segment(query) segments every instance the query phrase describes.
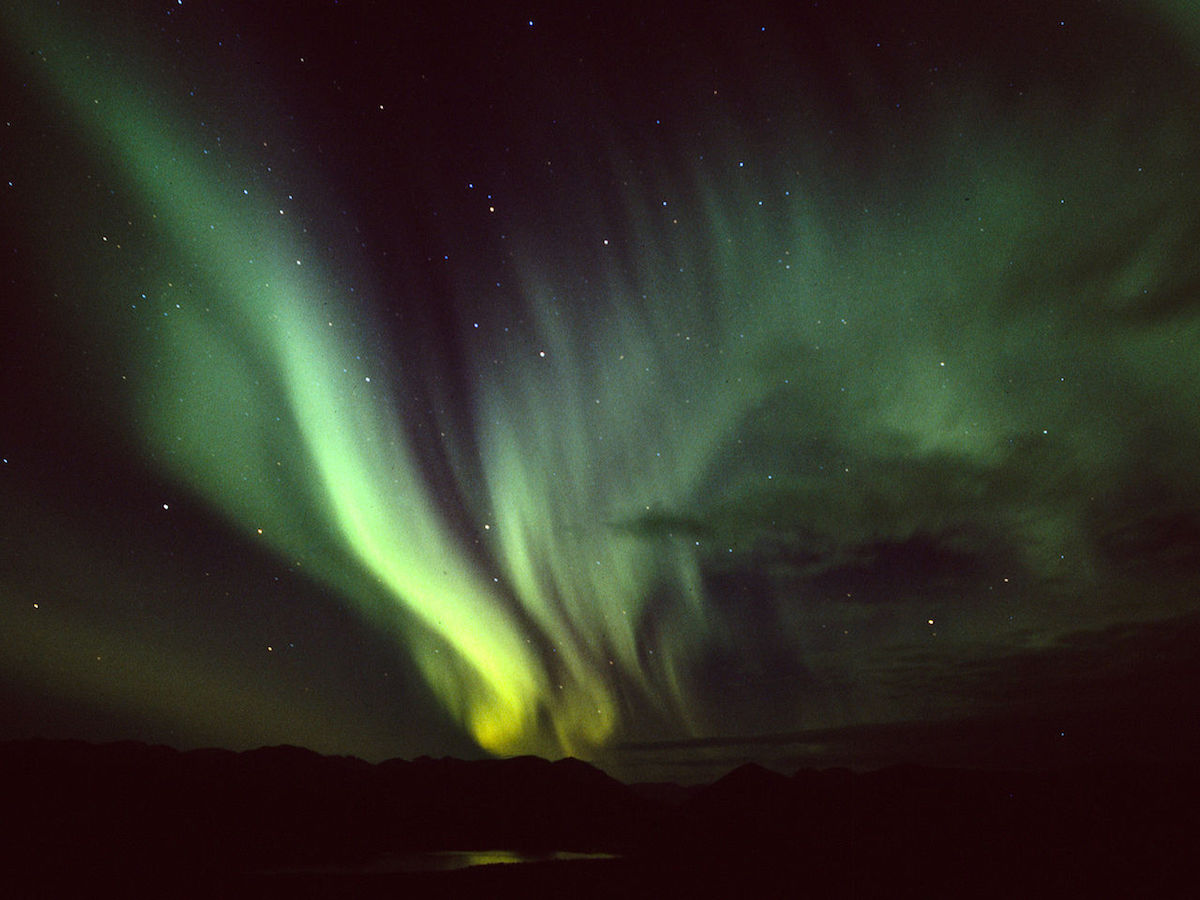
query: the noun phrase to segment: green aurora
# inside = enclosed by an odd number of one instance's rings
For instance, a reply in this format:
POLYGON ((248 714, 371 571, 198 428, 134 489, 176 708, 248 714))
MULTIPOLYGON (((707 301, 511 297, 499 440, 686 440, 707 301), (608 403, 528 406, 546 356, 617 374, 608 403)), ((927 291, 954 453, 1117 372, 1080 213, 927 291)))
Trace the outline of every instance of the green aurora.
MULTIPOLYGON (((1165 522, 1192 522, 1200 507, 1194 450, 1200 439, 1200 263, 1200 109, 1193 43, 1133 78, 1135 51, 1084 73, 1088 103, 1074 103, 1069 79, 1035 86, 1036 103, 1000 98, 986 71, 932 81, 906 120, 875 121, 825 144, 803 63, 778 52, 777 84, 738 86, 772 112, 749 124, 744 100, 683 100, 674 118, 700 123, 666 140, 627 134, 617 116, 600 127, 600 167, 569 162, 577 144, 545 148, 578 178, 569 198, 540 190, 487 202, 504 221, 506 303, 484 293, 494 244, 447 260, 452 304, 438 324, 456 351, 442 357, 410 317, 397 324, 383 298, 425 288, 390 284, 353 252, 352 226, 330 221, 342 200, 299 160, 267 171, 261 148, 298 142, 260 84, 226 114, 217 151, 182 99, 198 66, 162 67, 153 42, 30 3, 3 12, 7 51, 50 129, 70 135, 60 182, 42 185, 41 209, 26 211, 48 293, 74 299, 56 327, 81 337, 143 464, 252 544, 308 574, 404 651, 444 710, 486 752, 599 757, 624 740, 848 725, 955 713, 957 697, 909 686, 918 675, 940 684, 963 658, 988 662, 1117 623, 1163 621, 1195 610, 1195 573, 1175 561, 1195 548, 1155 535, 1165 522), (82 172, 96 170, 109 190, 74 197, 82 172)), ((65 667, 61 651, 6 657, 9 674, 84 697, 97 690, 85 666, 65 667)), ((140 679, 117 691, 115 703, 171 718, 174 701, 140 679)), ((231 675, 175 673, 216 696, 238 691, 231 675)), ((332 710, 301 739, 324 745, 340 726, 332 710)), ((210 725, 195 733, 235 742, 254 727, 210 725)), ((1196 14, 1174 10, 1175 35, 1196 34, 1196 14)), ((143 672, 157 654, 125 635, 143 672)))

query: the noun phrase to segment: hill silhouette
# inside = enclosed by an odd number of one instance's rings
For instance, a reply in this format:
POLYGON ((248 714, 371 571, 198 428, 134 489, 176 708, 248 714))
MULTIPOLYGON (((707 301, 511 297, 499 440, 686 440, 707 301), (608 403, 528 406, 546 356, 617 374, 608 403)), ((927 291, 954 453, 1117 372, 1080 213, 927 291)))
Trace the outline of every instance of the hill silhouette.
POLYGON ((574 896, 926 896, 1107 896, 1128 891, 1166 896, 1193 867, 1200 845, 1199 783, 1191 770, 1120 767, 1086 768, 1047 773, 979 772, 900 766, 871 773, 802 770, 789 777, 748 763, 708 786, 624 785, 584 761, 523 758, 467 762, 453 759, 390 760, 376 765, 285 746, 236 753, 222 750, 182 751, 130 742, 111 744, 36 740, 0 743, 0 770, 5 834, 0 852, 0 883, 10 896, 55 896, 79 886, 145 896, 574 896), (392 871, 378 861, 442 851, 512 850, 546 862, 437 872, 392 871), (577 861, 553 860, 558 851, 606 854, 614 858, 577 861))

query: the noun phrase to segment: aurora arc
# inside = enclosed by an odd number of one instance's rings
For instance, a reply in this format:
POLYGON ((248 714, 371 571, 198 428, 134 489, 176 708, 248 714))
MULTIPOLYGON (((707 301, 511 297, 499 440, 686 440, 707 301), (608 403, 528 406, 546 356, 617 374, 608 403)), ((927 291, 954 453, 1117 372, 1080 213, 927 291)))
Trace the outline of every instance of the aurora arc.
MULTIPOLYGON (((613 506, 581 480, 552 482, 540 462, 550 445, 560 457, 621 468, 644 421, 670 414, 655 397, 632 407, 619 399, 627 385, 609 383, 604 415, 588 407, 578 366, 565 361, 590 352, 579 340, 544 316, 539 369, 493 395, 485 388, 478 424, 489 465, 477 503, 491 509, 493 522, 475 524, 495 538, 500 575, 491 575, 461 549, 423 479, 414 449, 378 376, 372 382, 369 348, 337 330, 324 312, 348 302, 331 289, 319 262, 304 262, 305 250, 275 208, 178 140, 186 129, 158 110, 168 105, 141 82, 121 77, 76 36, 32 16, 18 24, 26 41, 57 61, 46 87, 69 103, 75 124, 95 147, 106 147, 169 258, 140 282, 161 284, 169 327, 150 335, 125 332, 115 338, 143 369, 129 405, 149 458, 249 534, 333 585, 365 615, 404 642, 435 692, 484 749, 494 752, 580 752, 601 745, 614 729, 617 705, 608 671, 619 659, 624 673, 686 719, 686 692, 673 666, 704 626, 696 559, 679 545, 669 554, 631 538, 613 524, 637 518, 640 509, 612 510, 599 520, 562 522, 562 511, 613 506), (689 601, 675 610, 652 675, 643 675, 634 631, 647 595, 665 578, 689 601), (390 606, 347 565, 347 559, 384 587, 390 606), (171 267, 189 268, 195 281, 188 288, 171 281, 171 267), (625 447, 596 447, 616 433, 625 447), (553 367, 558 381, 547 394, 545 372, 553 367)), ((663 447, 633 493, 672 506, 680 502, 708 460, 684 458, 689 446, 707 447, 678 422, 664 429, 663 447)), ((615 309, 609 326, 622 332, 632 378, 640 381, 655 361, 655 348, 615 309)), ((754 395, 746 394, 728 415, 698 419, 700 431, 727 430, 754 395)), ((115 297, 98 297, 96 326, 117 313, 115 297)), ((391 364, 404 379, 404 361, 391 364)))
MULTIPOLYGON (((364 386, 371 384, 361 349, 333 332, 319 314, 321 305, 342 303, 323 286, 319 264, 303 270, 294 235, 272 221, 273 209, 222 182, 215 165, 206 166, 176 141, 182 128, 147 111, 147 97, 45 19, 30 40, 65 64, 51 87, 71 104, 77 122, 96 145, 109 146, 145 212, 153 210, 161 241, 198 274, 204 288, 173 293, 172 329, 136 348, 141 363, 155 368, 132 403, 150 455, 245 530, 272 544, 288 558, 304 557, 335 539, 343 550, 384 585, 391 600, 413 614, 424 628, 405 631, 404 639, 435 691, 484 748, 498 752, 572 748, 580 738, 597 743, 611 729, 611 704, 579 655, 569 656, 570 690, 551 691, 548 673, 536 658, 497 587, 456 550, 386 400, 364 386), (538 734, 538 706, 552 702, 557 726, 566 712, 583 705, 592 716, 576 716, 581 733, 556 727, 557 739, 538 734), (304 473, 305 503, 272 495, 280 458, 304 473)), ((337 553, 314 564, 319 575, 341 588, 372 620, 395 628, 395 618, 345 576, 337 553)))
MULTIPOLYGON (((1039 584, 1087 581, 1092 556, 1084 484, 1121 480, 1129 463, 1118 451, 1123 425, 1083 402, 1097 383, 1153 392, 1166 369, 1189 396, 1198 326, 1140 315, 1144 296, 1170 295, 1186 228, 1167 223, 1084 285, 1085 318, 1058 274, 1097 271, 1087 243, 1115 225, 1153 221, 1164 186, 1111 189, 1108 163, 1090 150, 1111 147, 1121 164, 1144 150, 1122 145, 1104 121, 1057 135, 1053 109, 992 125, 959 96, 935 97, 944 122, 926 137, 950 178, 880 198, 881 214, 806 193, 828 158, 798 139, 778 158, 744 163, 733 139, 682 165, 667 153, 646 171, 613 159, 611 183, 621 185, 611 243, 603 209, 557 246, 535 227, 514 229, 522 322, 461 290, 453 314, 469 391, 464 427, 417 434, 407 397, 428 373, 392 344, 355 272, 323 256, 319 240, 296 224, 306 213, 253 171, 249 116, 226 129, 220 157, 203 153, 149 64, 114 57, 50 12, 8 11, 4 15, 48 97, 66 105, 72 130, 120 176, 123 208, 149 236, 114 265, 81 236, 67 236, 105 275, 79 277, 96 295, 85 323, 128 373, 126 410, 148 461, 244 533, 319 579, 407 650, 446 710, 489 752, 593 755, 632 719, 661 718, 667 734, 713 729, 693 680, 713 646, 744 660, 774 642, 799 669, 828 647, 801 599, 826 610, 811 583, 877 544, 931 534, 1004 535, 1014 571, 1039 584), (772 607, 770 639, 751 633, 761 623, 711 601, 709 575, 754 572, 761 559, 776 569, 758 602, 772 607), (1029 167, 1024 151, 1032 136, 1052 132, 1053 172, 1029 167), (801 548, 774 557, 760 547, 782 536, 801 548), (428 478, 427 456, 444 461, 449 481, 428 478), (1051 338, 1074 327, 1087 333, 1078 343, 1051 338), (962 184, 971 184, 970 215, 963 214, 962 184), (1153 364, 1133 348, 1157 348, 1153 364), (1041 261, 1053 246, 1062 266, 1041 261)), ((1187 127, 1163 121, 1161 147, 1183 145, 1187 127)), ((1170 408, 1175 428, 1196 430, 1191 410, 1170 408)), ((896 603, 927 603, 917 586, 896 603)), ((869 617, 849 602, 838 615, 869 617)))

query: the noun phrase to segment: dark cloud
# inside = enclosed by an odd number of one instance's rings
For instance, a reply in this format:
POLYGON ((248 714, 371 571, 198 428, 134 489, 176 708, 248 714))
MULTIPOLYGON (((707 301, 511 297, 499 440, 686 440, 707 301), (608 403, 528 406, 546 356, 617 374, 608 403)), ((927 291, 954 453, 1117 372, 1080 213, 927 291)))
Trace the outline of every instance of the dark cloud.
POLYGON ((985 658, 933 656, 895 660, 886 678, 901 697, 915 690, 933 695, 932 714, 918 719, 780 733, 747 734, 628 743, 615 750, 634 772, 680 767, 710 775, 727 766, 752 759, 765 760, 782 771, 839 765, 870 769, 901 761, 944 766, 1038 768, 1088 761, 1191 761, 1200 749, 1200 726, 1193 712, 1200 703, 1200 660, 1194 650, 1200 641, 1200 617, 1192 614, 1165 621, 1121 624, 1104 629, 1072 633, 1051 645, 985 658))
POLYGON ((844 551, 845 560, 821 572, 811 580, 817 590, 841 594, 857 593, 870 600, 885 600, 901 585, 901 590, 924 594, 959 589, 995 569, 980 553, 969 549, 961 534, 916 534, 901 540, 867 542, 844 551))
POLYGON ((1144 512, 1132 521, 1097 524, 1097 545, 1104 559, 1115 570, 1123 574, 1141 574, 1154 579, 1173 578, 1196 579, 1200 570, 1200 511, 1193 508, 1144 512))

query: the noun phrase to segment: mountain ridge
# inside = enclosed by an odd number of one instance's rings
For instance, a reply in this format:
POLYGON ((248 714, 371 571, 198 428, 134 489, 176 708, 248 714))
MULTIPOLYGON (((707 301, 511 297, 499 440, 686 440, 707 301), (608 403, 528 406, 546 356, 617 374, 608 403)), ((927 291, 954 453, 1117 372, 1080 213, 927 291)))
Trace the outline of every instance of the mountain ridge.
MULTIPOLYGON (((592 863, 578 890, 617 884, 628 894, 637 882, 667 890, 683 884, 700 897, 748 889, 767 897, 776 886, 803 882, 836 892, 847 885, 867 897, 886 892, 931 896, 989 886, 1008 890, 1056 887, 1139 885, 1185 870, 1200 849, 1200 780, 1189 767, 1102 766, 1041 773, 937 769, 902 765, 867 773, 803 769, 788 776, 750 763, 705 786, 626 785, 582 760, 417 758, 376 763, 284 745, 237 752, 217 749, 180 750, 128 741, 107 744, 33 739, 0 743, 0 786, 9 835, 0 845, 0 879, 81 879, 90 884, 148 878, 160 885, 188 872, 200 884, 224 878, 223 896, 247 893, 303 896, 314 866, 339 866, 349 873, 386 854, 505 849, 548 859, 557 851, 602 853, 618 859, 592 863)), ((540 875, 491 874, 488 879, 575 879, 582 864, 544 864, 540 875)), ((466 886, 484 875, 394 876, 441 891, 450 880, 466 886)), ((349 896, 369 896, 354 879, 349 896)))

